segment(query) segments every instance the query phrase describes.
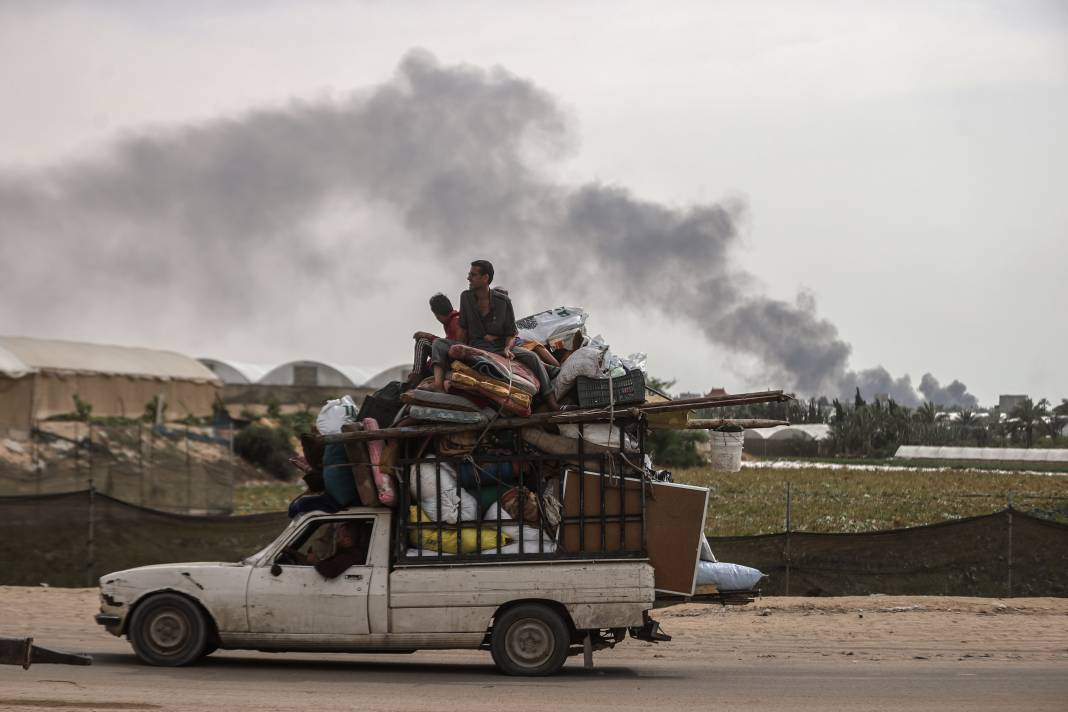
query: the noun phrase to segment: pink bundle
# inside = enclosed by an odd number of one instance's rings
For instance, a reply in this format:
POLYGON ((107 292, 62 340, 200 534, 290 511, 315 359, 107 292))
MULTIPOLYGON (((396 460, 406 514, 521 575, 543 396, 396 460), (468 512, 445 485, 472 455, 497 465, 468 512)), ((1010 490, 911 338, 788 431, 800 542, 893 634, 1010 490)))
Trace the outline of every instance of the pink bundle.
MULTIPOLYGON (((381 471, 380 465, 383 448, 383 440, 368 440, 366 444, 371 466, 372 474, 377 491, 379 502, 385 506, 394 506, 396 499, 392 479, 388 474, 381 471)), ((373 418, 364 418, 361 422, 365 431, 376 431, 380 429, 377 421, 373 418)))

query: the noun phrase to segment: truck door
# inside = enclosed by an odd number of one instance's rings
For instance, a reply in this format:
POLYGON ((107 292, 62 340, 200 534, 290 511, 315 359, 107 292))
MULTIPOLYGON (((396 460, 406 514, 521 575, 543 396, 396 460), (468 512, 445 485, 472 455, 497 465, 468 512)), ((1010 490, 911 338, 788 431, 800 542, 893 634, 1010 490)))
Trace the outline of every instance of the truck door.
POLYGON ((291 540, 285 551, 255 567, 249 579, 246 600, 250 633, 346 636, 369 634, 368 598, 373 570, 368 561, 368 547, 374 536, 375 517, 344 517, 346 518, 312 520, 291 540), (315 569, 313 562, 325 559, 352 563, 335 577, 327 579, 315 569), (339 547, 347 535, 339 533, 342 528, 355 540, 354 551, 339 547))

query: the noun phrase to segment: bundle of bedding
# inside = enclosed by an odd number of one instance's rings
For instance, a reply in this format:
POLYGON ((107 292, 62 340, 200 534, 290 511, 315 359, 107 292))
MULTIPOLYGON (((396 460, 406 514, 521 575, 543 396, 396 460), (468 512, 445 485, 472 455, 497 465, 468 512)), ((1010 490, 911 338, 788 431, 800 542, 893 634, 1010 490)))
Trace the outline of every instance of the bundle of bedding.
POLYGON ((511 383, 487 376, 458 360, 451 363, 452 370, 446 378, 447 389, 451 394, 460 391, 461 395, 472 396, 490 401, 508 414, 520 417, 528 417, 531 413, 531 394, 518 388, 516 382, 511 383))
POLYGON ((527 367, 515 360, 510 360, 501 355, 461 344, 453 344, 449 350, 449 357, 454 361, 458 361, 466 365, 476 372, 490 378, 502 381, 509 384, 514 388, 533 396, 538 392, 538 379, 527 367))

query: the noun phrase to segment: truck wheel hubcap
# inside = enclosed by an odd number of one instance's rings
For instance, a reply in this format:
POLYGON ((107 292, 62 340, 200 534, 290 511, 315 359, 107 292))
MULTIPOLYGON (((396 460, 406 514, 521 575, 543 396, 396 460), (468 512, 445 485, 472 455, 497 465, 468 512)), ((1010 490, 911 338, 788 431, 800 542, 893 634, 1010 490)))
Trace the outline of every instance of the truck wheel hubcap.
POLYGON ((185 640, 188 634, 188 624, 184 616, 174 610, 162 610, 152 617, 147 627, 149 642, 159 650, 169 650, 180 646, 185 640))
POLYGON ((507 633, 506 646, 509 657, 515 663, 524 667, 537 667, 548 661, 552 654, 555 642, 552 630, 548 625, 538 619, 521 619, 512 625, 507 633))

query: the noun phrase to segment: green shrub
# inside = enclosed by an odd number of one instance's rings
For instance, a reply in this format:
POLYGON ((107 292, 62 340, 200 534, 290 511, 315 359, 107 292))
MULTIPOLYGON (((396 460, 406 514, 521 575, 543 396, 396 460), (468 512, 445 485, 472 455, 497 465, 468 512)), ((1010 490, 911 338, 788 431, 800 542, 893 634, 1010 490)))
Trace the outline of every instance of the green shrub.
POLYGON ((697 443, 707 440, 707 436, 702 431, 652 430, 646 440, 646 447, 655 465, 659 467, 697 467, 705 463, 697 449, 697 443))
POLYGON ((234 451, 248 462, 261 467, 280 480, 290 480, 295 471, 287 461, 294 453, 290 438, 290 433, 287 429, 275 428, 257 424, 253 424, 239 431, 234 439, 234 451))

